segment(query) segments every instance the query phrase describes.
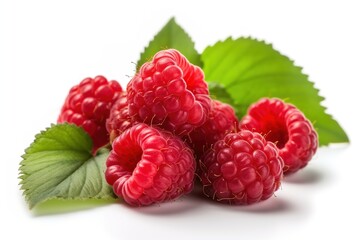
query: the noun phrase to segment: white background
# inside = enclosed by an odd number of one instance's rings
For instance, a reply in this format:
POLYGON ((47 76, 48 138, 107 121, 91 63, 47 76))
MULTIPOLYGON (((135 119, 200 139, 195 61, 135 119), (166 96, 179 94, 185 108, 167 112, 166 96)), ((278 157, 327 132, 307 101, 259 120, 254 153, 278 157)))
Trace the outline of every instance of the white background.
POLYGON ((359 31, 360 9, 354 1, 185 1, 126 1, 1 1, 0 6, 0 147, 1 151, 0 180, 0 216, 1 222, 0 239, 76 239, 132 239, 136 238, 173 239, 231 239, 306 239, 325 238, 360 239, 358 220, 360 212, 359 182, 360 160, 358 154, 359 141, 358 94, 360 43, 359 31), (34 135, 56 121, 60 108, 69 88, 88 76, 102 74, 111 79, 118 79, 124 86, 134 72, 134 63, 139 59, 139 54, 156 33, 173 16, 183 26, 196 42, 196 48, 201 52, 206 46, 228 37, 251 36, 273 43, 275 48, 296 61, 304 70, 326 98, 325 104, 349 135, 352 144, 321 149, 306 169, 286 179, 276 196, 262 203, 246 207, 227 206, 204 200, 195 193, 177 201, 145 208, 131 208, 119 202, 109 204, 88 202, 84 205, 78 202, 58 204, 49 203, 40 209, 29 210, 19 190, 18 167, 24 149, 34 140, 34 135))

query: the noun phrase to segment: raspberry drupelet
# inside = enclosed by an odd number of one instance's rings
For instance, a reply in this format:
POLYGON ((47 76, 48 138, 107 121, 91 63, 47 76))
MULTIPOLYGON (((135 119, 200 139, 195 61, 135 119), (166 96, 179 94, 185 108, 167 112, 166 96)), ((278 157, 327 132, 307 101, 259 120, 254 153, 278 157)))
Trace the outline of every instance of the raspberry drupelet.
POLYGON ((123 92, 119 97, 117 101, 113 104, 112 108, 111 108, 109 117, 106 122, 106 128, 110 136, 110 143, 112 143, 114 139, 127 129, 132 126, 138 123, 133 119, 130 117, 128 107, 127 97, 126 92, 123 92))
POLYGON ((217 100, 212 100, 212 107, 207 120, 204 124, 197 128, 186 136, 184 137, 184 141, 190 146, 192 147, 194 151, 197 158, 199 158, 217 141, 223 138, 227 133, 234 132, 238 130, 239 121, 235 113, 233 108, 229 105, 217 100))

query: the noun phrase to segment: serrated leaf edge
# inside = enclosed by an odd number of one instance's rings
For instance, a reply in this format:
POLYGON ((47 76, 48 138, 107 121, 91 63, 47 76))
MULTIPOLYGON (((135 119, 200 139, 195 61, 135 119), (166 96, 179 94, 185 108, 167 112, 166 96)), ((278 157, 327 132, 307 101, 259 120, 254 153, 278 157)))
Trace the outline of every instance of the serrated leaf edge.
MULTIPOLYGON (((28 204, 30 209, 31 209, 35 206, 46 201, 54 199, 73 200, 78 200, 97 199, 101 199, 108 200, 117 198, 113 192, 109 195, 102 197, 101 196, 89 197, 83 198, 85 197, 69 197, 65 198, 60 196, 55 196, 44 199, 40 201, 35 204, 33 204, 29 201, 29 197, 26 193, 28 189, 23 186, 23 181, 27 179, 28 174, 24 173, 22 169, 24 165, 24 161, 26 161, 26 157, 29 153, 29 149, 30 149, 35 145, 38 143, 39 139, 41 139, 45 133, 53 128, 53 127, 58 126, 69 126, 77 129, 77 131, 81 131, 91 140, 90 136, 80 127, 76 125, 71 123, 67 123, 55 124, 52 123, 50 126, 41 131, 35 135, 35 139, 34 140, 24 151, 25 152, 21 157, 22 159, 20 163, 19 170, 18 168, 19 174, 18 179, 22 180, 19 182, 20 188, 23 191, 22 194, 28 204)), ((89 150, 89 156, 92 156, 91 151, 92 145, 89 150)), ((90 160, 91 159, 95 157, 93 156, 83 163, 83 164, 90 160)), ((102 185, 101 190, 103 187, 102 185)), ((100 149, 99 152, 101 151, 100 149)), ((100 168, 99 171, 100 173, 100 168)))
MULTIPOLYGON (((202 68, 203 67, 203 63, 201 59, 201 54, 197 51, 195 47, 195 43, 191 37, 185 30, 185 29, 176 22, 175 17, 171 17, 167 23, 158 31, 157 32, 147 45, 148 46, 144 47, 140 54, 140 57, 136 64, 136 71, 137 73, 140 68, 139 63, 146 51, 149 46, 154 42, 155 42, 158 35, 166 26, 172 22, 174 22, 181 30, 184 34, 186 36, 190 39, 193 47, 196 50, 200 57, 199 58, 200 62, 201 60, 201 66, 198 66, 202 68)), ((151 61, 152 57, 148 57, 150 58, 145 61, 151 61)), ((169 49, 165 46, 164 45, 164 50, 167 49, 169 49)))
MULTIPOLYGON (((290 61, 293 65, 295 68, 299 69, 300 74, 304 75, 304 76, 309 83, 311 83, 319 98, 319 104, 320 106, 323 110, 325 114, 329 116, 332 120, 336 121, 332 114, 329 114, 327 110, 328 108, 322 104, 325 99, 325 97, 321 95, 320 96, 320 91, 316 86, 314 82, 309 79, 309 75, 303 72, 303 67, 298 66, 295 61, 286 55, 283 54, 272 45, 274 44, 269 43, 264 40, 252 37, 253 36, 241 37, 235 39, 231 36, 224 40, 220 40, 215 43, 212 45, 207 46, 203 51, 204 52, 209 48, 216 46, 218 44, 224 43, 227 41, 237 41, 242 39, 246 39, 256 41, 265 45, 271 48, 278 54, 284 57, 290 61)), ((345 134, 346 140, 348 142, 350 142, 349 138, 344 129, 342 128, 345 134)), ((292 103, 290 98, 286 102, 290 103, 296 106, 296 104, 292 103)), ((233 99, 234 103, 238 104, 242 104, 237 101, 233 99)), ((328 143, 326 144, 322 144, 322 146, 327 146, 332 143, 328 143)), ((316 122, 314 122, 314 127, 316 130, 316 122)), ((201 53, 201 59, 203 55, 201 53)))

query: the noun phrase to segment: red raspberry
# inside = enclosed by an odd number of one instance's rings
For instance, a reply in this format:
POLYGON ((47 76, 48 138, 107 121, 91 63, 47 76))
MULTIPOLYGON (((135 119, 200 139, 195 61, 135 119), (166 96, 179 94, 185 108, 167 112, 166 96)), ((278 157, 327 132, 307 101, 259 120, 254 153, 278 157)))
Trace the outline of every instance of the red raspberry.
POLYGON ((317 150, 318 144, 318 136, 310 121, 306 118, 302 112, 294 106, 286 103, 279 99, 274 98, 272 99, 265 98, 250 106, 248 111, 248 115, 243 118, 241 122, 241 128, 256 131, 264 135, 267 140, 275 143, 279 150, 280 155, 283 159, 285 164, 284 169, 284 173, 291 173, 305 167, 317 150))
POLYGON ((207 120, 204 124, 197 128, 188 135, 183 139, 195 150, 195 155, 199 158, 216 142, 221 139, 228 133, 237 131, 239 122, 236 116, 233 108, 229 105, 216 100, 212 100, 212 108, 210 112, 207 120))
POLYGON ((113 141, 113 148, 107 160, 107 168, 105 175, 107 182, 112 185, 115 194, 122 198, 131 205, 139 206, 148 205, 178 198, 182 195, 188 193, 193 189, 195 166, 195 161, 191 150, 177 137, 168 132, 164 132, 140 123, 128 129, 113 141))
POLYGON ((243 130, 239 132, 227 134, 224 139, 215 143, 214 147, 205 154, 200 165, 201 171, 201 178, 204 194, 215 200, 232 204, 249 204, 268 199, 279 188, 283 173, 283 162, 276 147, 272 142, 268 142, 258 133, 253 133, 247 130, 243 130))
POLYGON ((110 143, 112 143, 114 139, 127 129, 132 126, 138 123, 132 119, 129 115, 128 104, 127 99, 126 92, 123 92, 119 97, 117 101, 115 102, 110 111, 110 115, 106 122, 106 128, 110 136, 110 143))
POLYGON ((82 127, 91 137, 93 141, 93 153, 100 147, 105 146, 109 141, 109 137, 105 125, 106 119, 108 118, 110 109, 122 91, 122 89, 119 83, 115 81, 108 81, 104 76, 98 76, 93 79, 91 78, 86 78, 80 82, 81 83, 71 88, 59 115, 57 122, 60 123, 66 122, 75 124, 82 127))
POLYGON ((204 74, 200 68, 192 64, 180 53, 174 49, 159 51, 153 58, 151 62, 144 63, 140 70, 129 83, 127 87, 129 108, 130 115, 140 122, 144 122, 153 125, 157 125, 178 135, 184 135, 190 132, 196 127, 201 126, 206 120, 211 106, 207 83, 204 80, 204 74))

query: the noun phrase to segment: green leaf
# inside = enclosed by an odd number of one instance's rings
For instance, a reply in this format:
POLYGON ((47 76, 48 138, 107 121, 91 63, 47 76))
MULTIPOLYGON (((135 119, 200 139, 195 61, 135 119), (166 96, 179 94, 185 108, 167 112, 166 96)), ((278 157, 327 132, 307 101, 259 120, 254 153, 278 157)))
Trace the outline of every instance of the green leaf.
POLYGON ((193 64, 202 67, 201 57, 194 47, 194 43, 191 39, 189 35, 185 32, 183 28, 177 24, 174 18, 171 18, 168 22, 153 39, 141 54, 138 62, 137 63, 137 71, 141 67, 143 63, 151 60, 151 59, 158 51, 171 48, 177 49, 179 51, 193 64))
POLYGON ((37 204, 50 199, 110 199, 114 197, 111 187, 106 182, 104 176, 105 166, 105 162, 109 152, 107 149, 101 149, 95 158, 91 155, 92 143, 91 138, 86 134, 84 130, 74 125, 64 124, 54 125, 37 135, 33 143, 26 150, 20 165, 20 170, 21 188, 24 192, 25 197, 31 209, 37 204))
POLYGON ((234 108, 236 114, 240 119, 240 111, 239 111, 241 107, 237 104, 236 104, 234 100, 227 91, 224 86, 219 83, 215 82, 209 82, 208 85, 210 93, 211 98, 217 100, 222 101, 220 102, 226 103, 230 105, 234 108))
POLYGON ((281 54, 270 45, 258 40, 249 38, 243 38, 235 39, 229 38, 224 41, 218 43, 205 49, 201 56, 204 64, 204 70, 207 81, 222 84, 233 99, 240 107, 239 111, 241 116, 245 114, 249 105, 264 97, 278 97, 297 106, 313 123, 319 135, 320 145, 327 145, 330 143, 348 142, 349 140, 346 134, 339 124, 328 114, 324 111, 327 109, 320 104, 325 99, 319 95, 313 83, 308 80, 308 76, 302 73, 302 69, 294 64, 289 58, 281 54))

